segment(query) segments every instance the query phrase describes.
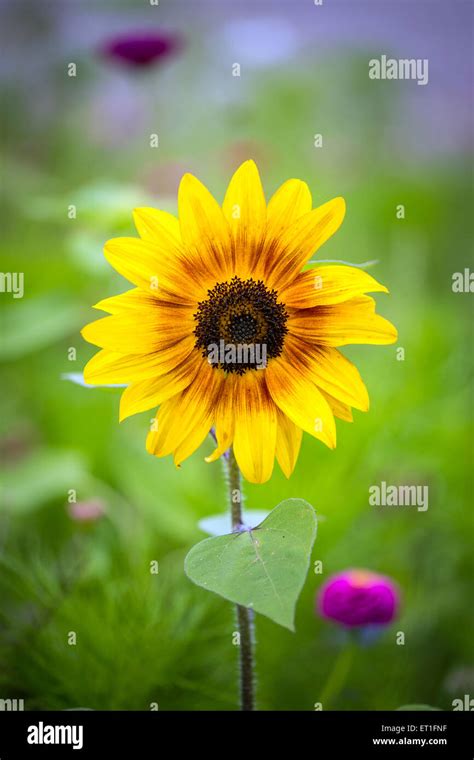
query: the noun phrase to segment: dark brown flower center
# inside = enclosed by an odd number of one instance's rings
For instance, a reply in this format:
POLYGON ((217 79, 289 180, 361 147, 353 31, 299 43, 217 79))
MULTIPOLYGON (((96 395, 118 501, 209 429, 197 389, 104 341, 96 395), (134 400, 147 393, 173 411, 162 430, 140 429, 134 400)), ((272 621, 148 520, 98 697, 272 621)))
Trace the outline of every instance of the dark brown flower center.
POLYGON ((262 368, 269 359, 281 355, 285 335, 288 331, 286 325, 288 315, 283 304, 277 302, 277 292, 266 288, 263 282, 251 279, 243 280, 236 276, 231 281, 216 284, 209 292, 206 299, 198 303, 197 311, 194 315, 196 326, 194 333, 196 337, 196 346, 214 367, 241 374, 250 369, 262 368))

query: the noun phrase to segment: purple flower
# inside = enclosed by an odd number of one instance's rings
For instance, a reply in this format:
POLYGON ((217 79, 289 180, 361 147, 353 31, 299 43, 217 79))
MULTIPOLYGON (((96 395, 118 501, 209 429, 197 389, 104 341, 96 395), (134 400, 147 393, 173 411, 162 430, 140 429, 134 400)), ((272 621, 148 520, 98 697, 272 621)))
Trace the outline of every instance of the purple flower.
POLYGON ((328 580, 319 591, 317 605, 319 613, 324 617, 335 621, 350 628, 372 625, 387 625, 395 618, 399 605, 399 593, 396 585, 390 578, 362 569, 350 569, 332 576, 328 580))
POLYGON ((138 32, 118 36, 106 42, 102 48, 103 54, 128 66, 138 68, 148 67, 178 51, 181 47, 181 39, 176 35, 165 32, 138 32))

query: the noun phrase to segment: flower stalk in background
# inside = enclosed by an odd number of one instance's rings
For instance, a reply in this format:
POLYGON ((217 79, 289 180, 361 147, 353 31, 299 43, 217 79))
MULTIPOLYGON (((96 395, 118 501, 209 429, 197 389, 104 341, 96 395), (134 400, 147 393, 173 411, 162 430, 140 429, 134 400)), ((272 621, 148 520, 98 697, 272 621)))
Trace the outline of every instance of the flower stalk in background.
POLYGON ((350 637, 342 648, 331 669, 320 696, 321 704, 325 710, 342 689, 349 673, 357 648, 363 641, 365 633, 369 633, 369 641, 375 631, 380 632, 397 617, 400 601, 398 587, 391 578, 363 569, 352 568, 331 576, 321 588, 317 596, 316 609, 321 616, 336 623, 351 633, 350 637))
POLYGON ((196 451, 213 428, 216 446, 205 460, 211 463, 225 455, 228 471, 233 534, 206 539, 191 550, 185 562, 186 573, 193 581, 237 604, 241 669, 242 709, 254 710, 252 619, 256 611, 293 630, 294 608, 305 577, 316 530, 314 510, 302 500, 290 499, 277 506, 257 529, 243 526, 241 476, 256 484, 270 479, 276 458, 285 476, 290 477, 298 458, 303 430, 333 449, 336 445, 335 417, 352 422, 352 409, 368 410, 368 392, 355 366, 338 349, 350 343, 388 344, 397 340, 394 325, 375 313, 375 300, 366 293, 387 290, 366 272, 351 266, 320 266, 304 270, 314 252, 338 230, 345 213, 345 201, 338 197, 313 210, 309 186, 293 178, 282 184, 267 204, 256 165, 248 160, 233 175, 221 207, 195 176, 184 175, 178 193, 178 217, 152 208, 137 208, 133 214, 140 238, 116 238, 105 244, 105 256, 115 269, 136 286, 130 291, 101 301, 95 306, 109 314, 82 329, 84 338, 101 349, 85 367, 84 378, 89 384, 128 384, 121 398, 120 419, 159 406, 147 439, 147 451, 160 457, 172 454, 177 467, 196 451))

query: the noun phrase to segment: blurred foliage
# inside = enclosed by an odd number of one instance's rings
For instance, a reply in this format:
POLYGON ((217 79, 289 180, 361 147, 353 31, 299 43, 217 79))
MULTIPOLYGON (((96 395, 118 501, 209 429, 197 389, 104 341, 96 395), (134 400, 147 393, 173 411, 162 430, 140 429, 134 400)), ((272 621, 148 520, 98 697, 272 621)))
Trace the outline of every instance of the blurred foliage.
MULTIPOLYGON (((285 498, 300 497, 313 504, 320 518, 313 560, 322 560, 325 574, 358 565, 391 575, 402 588, 401 618, 373 645, 360 647, 352 669, 333 706, 340 709, 392 709, 412 703, 450 707, 449 678, 472 661, 471 610, 473 563, 468 538, 472 533, 472 416, 469 294, 452 294, 451 275, 467 266, 466 242, 472 234, 471 177, 464 154, 434 154, 419 161, 391 141, 407 107, 400 89, 375 85, 366 77, 366 55, 350 53, 318 59, 325 76, 317 76, 312 52, 304 53, 291 64, 255 72, 246 81, 219 78, 201 43, 206 37, 197 24, 195 45, 168 68, 131 79, 128 72, 113 73, 98 60, 84 58, 81 76, 73 83, 61 74, 63 60, 51 59, 47 84, 49 113, 33 113, 26 87, 7 94, 5 174, 9 191, 3 200, 2 269, 25 272, 25 297, 18 301, 2 293, 2 341, 1 448, 3 484, 0 524, 0 695, 25 699, 27 708, 148 709, 153 701, 163 709, 235 709, 236 702, 232 606, 193 586, 183 573, 183 555, 202 536, 197 520, 225 509, 225 490, 219 464, 204 464, 210 441, 177 471, 170 460, 152 459, 143 448, 150 413, 118 424, 119 391, 90 390, 61 380, 61 373, 80 371, 94 350, 80 339, 79 329, 94 316, 91 304, 128 287, 103 261, 100 245, 114 235, 133 234, 132 205, 155 205, 172 211, 180 174, 190 169, 221 199, 231 171, 245 158, 257 159, 268 194, 291 175, 307 180, 317 203, 342 194, 349 205, 344 225, 320 255, 357 262, 379 259, 372 273, 390 287, 391 296, 378 298, 380 312, 398 325, 405 361, 397 361, 396 347, 352 347, 345 352, 355 360, 370 390, 371 411, 357 416, 353 425, 338 423, 338 448, 333 452, 306 436, 294 476, 288 482, 278 470, 266 486, 247 486, 247 507, 269 510, 285 498), (410 508, 384 509, 368 506, 368 487, 381 482, 429 484, 430 504, 425 514, 410 508), (99 497, 107 503, 107 515, 90 527, 73 523, 65 508, 71 488, 80 500, 99 497), (99 106, 115 92, 120 105, 101 118, 99 106), (159 129, 160 149, 149 148, 149 134, 159 129), (133 127, 120 129, 122 116, 133 112, 133 127), (323 149, 312 147, 315 131, 324 135, 323 149), (406 219, 396 219, 396 205, 405 204, 406 219), (398 630, 405 632, 405 646, 394 644, 398 630), (67 218, 70 204, 77 206, 76 219, 67 218), (70 631, 77 632, 76 646, 67 644, 70 631), (159 574, 149 573, 152 561, 159 561, 159 574)), ((295 635, 262 618, 257 620, 259 701, 263 709, 313 709, 344 640, 339 631, 314 616, 314 595, 323 579, 311 571, 297 607, 295 635)))

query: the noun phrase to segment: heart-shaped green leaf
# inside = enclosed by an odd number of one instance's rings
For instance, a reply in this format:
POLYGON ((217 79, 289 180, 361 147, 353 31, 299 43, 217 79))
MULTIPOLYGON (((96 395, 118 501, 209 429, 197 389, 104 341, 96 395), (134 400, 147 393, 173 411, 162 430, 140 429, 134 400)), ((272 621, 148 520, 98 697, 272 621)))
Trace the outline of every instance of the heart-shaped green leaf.
POLYGON ((294 630, 294 617, 296 602, 303 586, 309 565, 311 551, 316 535, 316 515, 311 505, 300 499, 289 499, 280 503, 258 527, 237 533, 205 539, 191 549, 185 560, 185 572, 193 582, 237 604, 251 608, 290 630, 294 630))

